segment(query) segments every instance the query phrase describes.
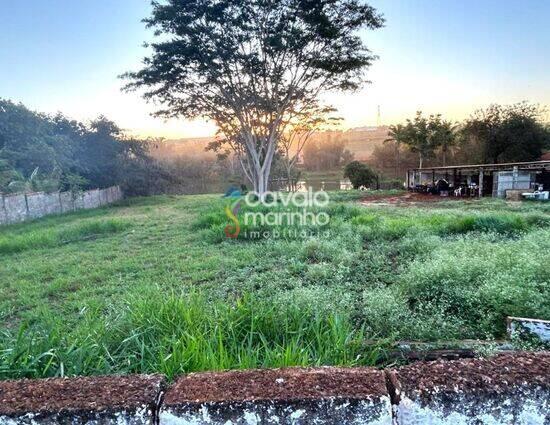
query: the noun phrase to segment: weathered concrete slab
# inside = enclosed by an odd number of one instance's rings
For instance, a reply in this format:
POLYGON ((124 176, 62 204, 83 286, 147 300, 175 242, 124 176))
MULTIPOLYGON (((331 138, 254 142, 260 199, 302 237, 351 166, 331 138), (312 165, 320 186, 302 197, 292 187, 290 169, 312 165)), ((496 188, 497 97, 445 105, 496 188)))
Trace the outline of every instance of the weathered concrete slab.
POLYGON ((534 338, 544 343, 550 343, 550 321, 546 320, 512 317, 507 317, 507 329, 510 339, 534 338))
POLYGON ((38 192, 36 193, 30 193, 26 195, 27 199, 28 217, 32 219, 39 218, 48 215, 62 213, 59 193, 50 193, 38 192))
POLYGON ((100 207, 99 190, 88 190, 90 191, 83 192, 83 208, 86 209, 91 209, 100 207))
POLYGON ((74 199, 76 196, 71 192, 63 192, 59 194, 62 214, 63 213, 71 212, 75 210, 75 206, 74 199))
POLYGON ((93 424, 104 424, 131 425, 154 424, 158 402, 165 379, 159 375, 135 375, 129 376, 91 377, 65 379, 61 378, 38 380, 0 381, 0 425, 27 424, 31 425, 78 424, 84 423, 93 424))
POLYGON ((314 369, 289 368, 283 369, 240 371, 192 374, 180 378, 167 392, 160 413, 160 423, 165 425, 196 424, 364 424, 390 425, 392 420, 390 399, 386 389, 384 372, 371 368, 320 368, 314 369))
POLYGON ((0 196, 0 224, 7 224, 7 219, 6 212, 4 206, 4 198, 1 194, 0 196))
POLYGON ((84 209, 84 192, 77 194, 75 194, 73 199, 74 205, 75 210, 84 209))
POLYGON ((124 195, 122 190, 120 186, 114 186, 110 188, 111 190, 111 202, 115 202, 120 200, 123 199, 124 195))
POLYGON ((487 359, 469 359, 454 361, 419 362, 400 368, 388 371, 389 380, 396 389, 393 402, 397 405, 397 419, 399 424, 447 424, 451 425, 472 424, 550 424, 550 352, 503 354, 487 359))
POLYGON ((4 206, 6 214, 7 223, 15 223, 23 221, 27 219, 27 212, 26 199, 24 194, 17 194, 15 195, 4 195, 4 206))
POLYGON ((107 196, 109 200, 109 203, 117 201, 117 188, 115 187, 109 187, 107 191, 107 196))
POLYGON ((164 379, 158 375, 141 375, 40 380, 0 381, 0 425, 29 424, 168 424, 172 425, 293 424, 375 424, 379 425, 440 424, 550 424, 550 352, 522 352, 494 356, 490 358, 449 361, 419 362, 395 369, 378 370, 373 368, 296 368, 202 373, 190 374, 179 379, 168 389, 163 401, 164 379))
POLYGON ((100 205, 107 205, 109 202, 109 197, 108 192, 109 194, 109 189, 103 189, 99 190, 99 199, 100 205))

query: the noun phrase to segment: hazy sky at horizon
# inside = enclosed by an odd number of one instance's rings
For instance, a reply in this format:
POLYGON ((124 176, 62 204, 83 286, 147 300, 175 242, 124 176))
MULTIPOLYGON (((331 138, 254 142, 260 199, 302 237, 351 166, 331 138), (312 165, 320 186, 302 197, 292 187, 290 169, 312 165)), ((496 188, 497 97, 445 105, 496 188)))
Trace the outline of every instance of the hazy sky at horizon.
MULTIPOLYGON (((369 71, 368 78, 373 82, 355 94, 332 94, 326 98, 339 109, 347 127, 375 125, 377 105, 381 108, 383 124, 395 123, 413 115, 418 108, 428 113, 439 112, 452 119, 463 119, 474 109, 493 103, 510 103, 525 100, 550 106, 550 2, 544 0, 508 1, 486 0, 443 1, 431 0, 369 0, 387 18, 386 28, 363 34, 366 43, 380 58, 369 71)), ((155 107, 144 102, 138 95, 121 93, 122 81, 116 77, 126 71, 138 68, 145 51, 141 44, 152 37, 141 22, 150 12, 149 0, 32 0, 22 1, 0 0, 0 97, 23 103, 33 109, 46 112, 60 111, 71 117, 86 120, 104 114, 135 134, 170 137, 197 137, 213 134, 216 127, 206 122, 165 121, 148 116, 155 107)))

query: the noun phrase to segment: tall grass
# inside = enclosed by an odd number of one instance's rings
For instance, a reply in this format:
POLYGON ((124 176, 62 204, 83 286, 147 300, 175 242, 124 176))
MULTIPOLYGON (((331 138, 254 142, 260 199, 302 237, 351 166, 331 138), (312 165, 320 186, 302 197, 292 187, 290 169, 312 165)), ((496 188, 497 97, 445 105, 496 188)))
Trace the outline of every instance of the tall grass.
MULTIPOLYGON (((508 205, 502 201, 458 202, 410 208, 361 206, 342 194, 342 202, 332 202, 325 210, 330 216, 329 231, 303 237, 228 241, 222 229, 230 222, 224 212, 226 200, 211 196, 164 197, 129 201, 121 218, 114 209, 80 217, 57 217, 0 229, 0 359, 0 378, 142 372, 162 372, 171 375, 197 370, 298 365, 367 365, 376 363, 385 345, 366 346, 363 341, 381 337, 388 341, 410 339, 431 341, 469 338, 488 339, 505 337, 504 317, 510 315, 550 319, 550 208, 541 204, 508 205), (95 243, 88 240, 103 237, 95 243)), ((253 229, 243 225, 241 231, 253 229)))
POLYGON ((509 236, 515 235, 549 224, 547 215, 520 215, 508 212, 497 213, 493 212, 463 214, 459 213, 411 214, 390 216, 369 212, 371 213, 358 215, 352 218, 352 224, 360 226, 367 239, 372 240, 380 239, 385 240, 394 240, 421 233, 443 236, 461 235, 473 232, 488 233, 494 233, 509 236))
POLYGON ((63 226, 55 226, 36 229, 25 233, 16 233, 8 232, 0 235, 0 254, 10 254, 30 250, 55 247, 63 244, 81 241, 107 234, 117 233, 126 229, 132 225, 128 220, 111 218, 98 220, 97 219, 85 220, 63 226))
POLYGON ((0 378, 40 377, 116 373, 139 373, 162 372, 169 377, 192 371, 269 367, 320 365, 373 365, 381 354, 380 346, 364 346, 364 331, 354 326, 348 316, 335 314, 321 315, 313 311, 301 310, 290 306, 284 311, 269 304, 246 296, 234 302, 210 301, 201 293, 163 296, 159 292, 128 300, 124 311, 98 317, 95 312, 90 312, 69 328, 61 319, 52 316, 44 317, 40 325, 23 324, 17 333, 4 332, 0 338, 0 378))

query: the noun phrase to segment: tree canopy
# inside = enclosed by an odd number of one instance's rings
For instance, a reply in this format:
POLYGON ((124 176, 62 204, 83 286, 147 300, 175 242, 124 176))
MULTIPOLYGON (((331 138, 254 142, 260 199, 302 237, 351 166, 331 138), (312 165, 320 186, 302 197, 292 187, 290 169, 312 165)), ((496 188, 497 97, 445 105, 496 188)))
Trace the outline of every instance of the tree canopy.
POLYGON ((522 161, 532 161, 540 158, 545 148, 550 148, 550 132, 547 126, 542 121, 544 110, 538 106, 523 102, 511 105, 491 105, 487 108, 476 111, 466 122, 463 130, 465 136, 471 138, 481 146, 482 161, 492 163, 522 161))
POLYGON ((136 183, 138 176, 150 175, 153 166, 143 142, 125 137, 120 129, 113 122, 102 116, 88 124, 72 120, 60 114, 52 116, 31 111, 23 105, 0 99, 0 192, 73 190, 103 187, 121 184, 132 193, 140 188, 136 183))
POLYGON ((448 150, 455 144, 456 138, 455 126, 452 122, 442 119, 440 114, 424 117, 421 111, 418 111, 414 119, 408 119, 405 124, 399 124, 390 126, 386 142, 393 141, 396 146, 397 167, 399 167, 399 149, 401 145, 405 145, 413 152, 418 154, 419 160, 419 167, 422 168, 425 159, 432 157, 436 149, 441 149, 443 156, 443 162, 445 163, 448 150))
POLYGON ((224 139, 239 157, 244 171, 258 193, 266 192, 273 158, 277 151, 279 140, 293 119, 303 111, 318 107, 319 94, 332 90, 355 90, 365 81, 364 72, 376 58, 364 44, 358 33, 361 28, 375 29, 382 26, 383 20, 374 8, 358 0, 168 0, 163 2, 153 1, 152 15, 144 21, 155 30, 158 40, 150 45, 153 54, 145 59, 143 69, 124 75, 129 79, 128 90, 143 89, 145 98, 162 104, 156 115, 165 117, 208 118, 217 124, 224 139))

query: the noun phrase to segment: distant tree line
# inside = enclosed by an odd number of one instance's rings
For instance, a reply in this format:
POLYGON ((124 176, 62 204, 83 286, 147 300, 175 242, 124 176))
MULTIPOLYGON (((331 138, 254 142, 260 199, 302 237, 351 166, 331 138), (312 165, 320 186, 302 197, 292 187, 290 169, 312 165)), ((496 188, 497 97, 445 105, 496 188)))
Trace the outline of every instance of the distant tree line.
POLYGON ((320 141, 316 140, 312 141, 305 146, 303 153, 303 164, 305 169, 311 171, 322 171, 338 169, 353 160, 353 155, 346 147, 347 141, 336 139, 337 140, 320 141))
POLYGON ((540 159, 545 149, 550 149, 550 128, 544 121, 545 108, 523 102, 511 105, 492 105, 485 109, 478 110, 462 123, 446 120, 440 115, 425 116, 419 111, 414 118, 404 123, 390 126, 387 140, 384 145, 376 148, 371 161, 372 165, 388 176, 401 177, 408 168, 465 164, 534 161, 540 159))
POLYGON ((126 137, 117 125, 105 117, 101 116, 87 124, 70 119, 61 114, 51 115, 34 112, 22 105, 0 99, 0 193, 34 191, 82 190, 120 185, 130 194, 145 195, 156 191, 156 186, 164 184, 172 178, 148 155, 147 141, 126 137))

